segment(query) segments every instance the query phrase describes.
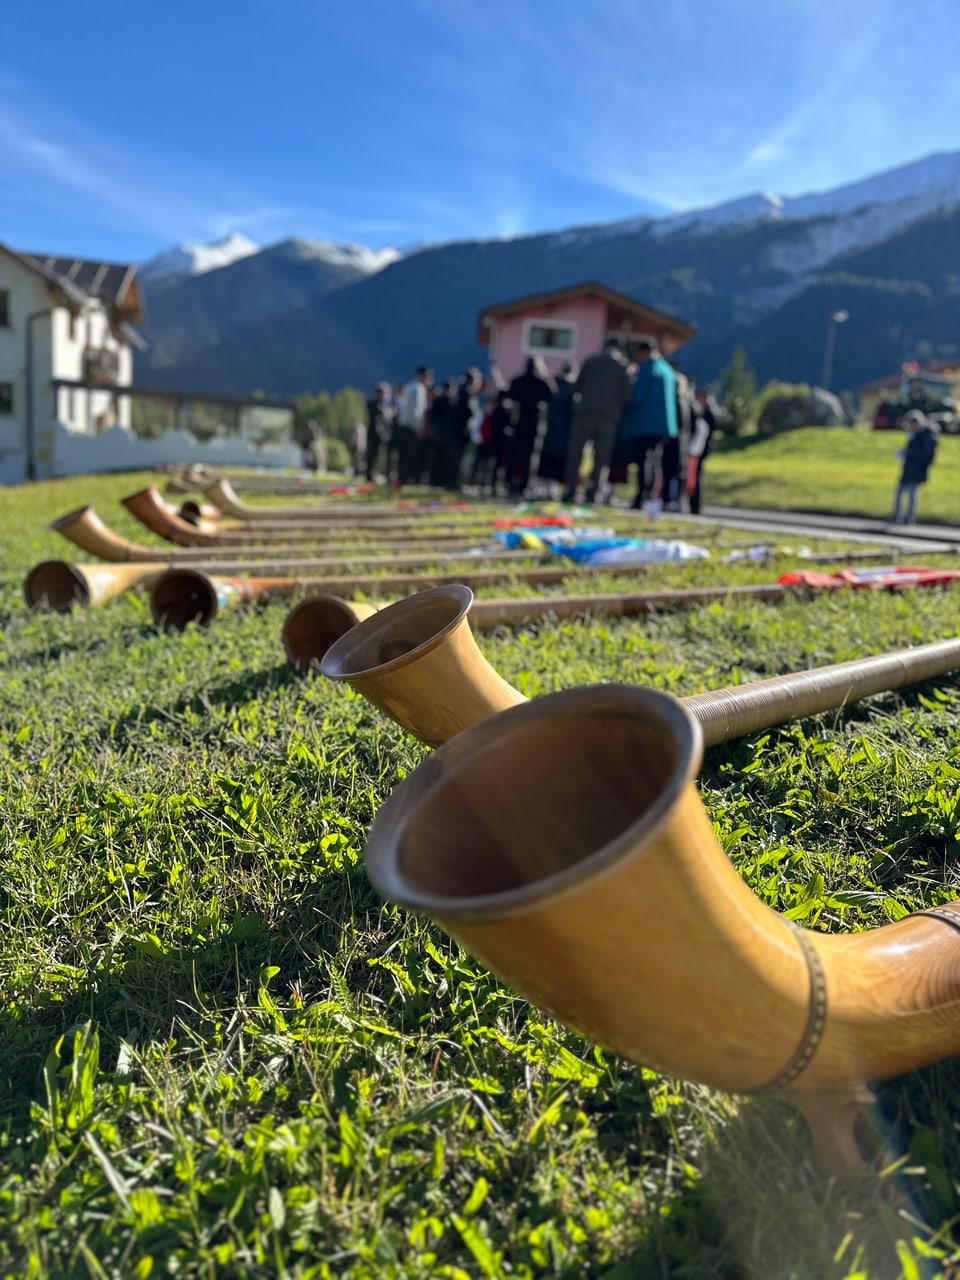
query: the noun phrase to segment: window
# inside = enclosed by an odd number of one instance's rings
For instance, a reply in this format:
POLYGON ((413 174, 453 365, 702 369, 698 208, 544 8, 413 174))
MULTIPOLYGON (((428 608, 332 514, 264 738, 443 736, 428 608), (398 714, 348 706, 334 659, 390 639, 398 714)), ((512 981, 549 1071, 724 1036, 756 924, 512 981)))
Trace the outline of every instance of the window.
POLYGON ((0 289, 0 327, 10 327, 9 310, 9 291, 0 289))
POLYGON ((13 382, 0 382, 0 415, 12 415, 14 410, 13 407, 13 382))
POLYGON ((575 351, 576 333, 576 325, 571 322, 558 322, 535 320, 530 320, 525 323, 524 342, 524 349, 527 354, 562 355, 571 354, 575 351))

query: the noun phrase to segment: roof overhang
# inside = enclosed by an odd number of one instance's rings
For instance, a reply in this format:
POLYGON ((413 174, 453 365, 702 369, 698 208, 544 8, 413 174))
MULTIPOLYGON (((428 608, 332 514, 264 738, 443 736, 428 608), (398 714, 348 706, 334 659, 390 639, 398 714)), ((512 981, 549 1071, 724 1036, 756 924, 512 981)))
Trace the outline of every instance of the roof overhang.
POLYGON ((88 301, 86 295, 74 286, 26 255, 21 254, 0 243, 0 252, 17 262, 22 267, 43 279, 47 285, 55 301, 76 312, 80 311, 88 301))
POLYGON ((691 338, 698 332, 696 324, 684 321, 658 310, 594 281, 579 284, 484 307, 479 314, 478 339, 481 346, 489 342, 488 332, 493 322, 541 306, 555 305, 583 297, 593 297, 634 315, 645 327, 670 331, 682 342, 691 338))

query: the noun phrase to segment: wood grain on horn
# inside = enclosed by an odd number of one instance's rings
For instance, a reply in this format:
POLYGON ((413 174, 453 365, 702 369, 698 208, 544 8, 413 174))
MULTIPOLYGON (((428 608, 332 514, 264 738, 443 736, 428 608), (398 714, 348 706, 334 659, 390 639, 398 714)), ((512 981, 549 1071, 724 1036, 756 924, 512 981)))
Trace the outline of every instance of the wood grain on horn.
POLYGON ((779 1091, 806 1116, 820 1161, 830 1172, 847 1172, 859 1162, 852 1126, 869 1084, 960 1052, 960 966, 959 903, 881 928, 839 938, 800 929, 757 900, 720 848, 693 784, 701 752, 699 724, 679 701, 651 690, 604 685, 550 695, 476 724, 425 759, 384 804, 368 836, 368 875, 382 895, 436 920, 514 988, 593 1040, 644 1065, 730 1091, 779 1091))

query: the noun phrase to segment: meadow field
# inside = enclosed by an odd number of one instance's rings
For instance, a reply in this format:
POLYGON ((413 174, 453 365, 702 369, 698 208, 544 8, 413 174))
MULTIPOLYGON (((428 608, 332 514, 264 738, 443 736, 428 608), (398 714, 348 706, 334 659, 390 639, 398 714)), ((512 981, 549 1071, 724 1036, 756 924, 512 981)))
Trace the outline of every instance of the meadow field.
MULTIPOLYGON (((0 492, 0 633, 0 1276, 44 1278, 488 1278, 795 1280, 950 1276, 960 1260, 960 1064, 954 1059, 879 1086, 860 1136, 868 1157, 861 1172, 841 1182, 818 1171, 804 1122, 777 1097, 736 1097, 657 1074, 595 1047, 500 984, 436 927, 383 903, 365 880, 362 857, 367 828, 385 800, 428 752, 353 691, 289 669, 280 642, 285 602, 225 615, 208 630, 159 631, 139 593, 66 616, 28 612, 21 601, 22 576, 34 561, 67 553, 45 523, 88 500, 124 536, 151 541, 116 501, 155 476, 83 478, 0 492)), ((721 844, 756 895, 808 929, 842 933, 874 927, 957 897, 960 812, 957 679, 951 676, 708 750, 699 782, 702 798, 721 844)), ((957 588, 901 594, 850 592, 776 604, 726 604, 642 619, 545 624, 478 637, 484 656, 527 696, 603 681, 644 684, 680 695, 959 634, 957 588)), ((652 568, 642 586, 770 581, 799 562, 799 541, 783 539, 771 564, 717 562, 757 536, 678 524, 673 530, 711 547, 712 560, 652 568)), ((711 457, 708 502, 736 492, 734 464, 763 455, 744 449, 711 457)), ((947 477, 960 444, 946 441, 937 465, 947 477)), ((858 433, 833 431, 838 448, 867 447, 858 433)), ((609 576, 604 589, 638 589, 638 577, 609 576)), ((940 509, 932 482, 920 512, 940 509)), ((789 449, 788 436, 754 449, 789 449)))
MULTIPOLYGON (((862 425, 856 428, 805 428, 766 438, 751 436, 724 442, 709 456, 704 473, 704 502, 747 507, 751 506, 858 514, 889 520, 901 466, 895 456, 907 439, 902 432, 875 432, 862 425)), ((960 436, 941 436, 927 484, 919 490, 917 521, 960 523, 960 436)))

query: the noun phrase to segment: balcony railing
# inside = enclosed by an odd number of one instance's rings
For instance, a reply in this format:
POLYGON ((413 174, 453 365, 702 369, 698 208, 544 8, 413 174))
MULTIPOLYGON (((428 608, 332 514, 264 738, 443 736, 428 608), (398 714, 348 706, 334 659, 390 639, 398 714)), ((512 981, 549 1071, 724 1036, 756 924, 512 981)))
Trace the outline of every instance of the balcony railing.
POLYGON ((108 349, 101 349, 87 348, 84 352, 83 360, 84 370, 84 380, 111 384, 116 382, 119 375, 119 358, 117 353, 108 349))

